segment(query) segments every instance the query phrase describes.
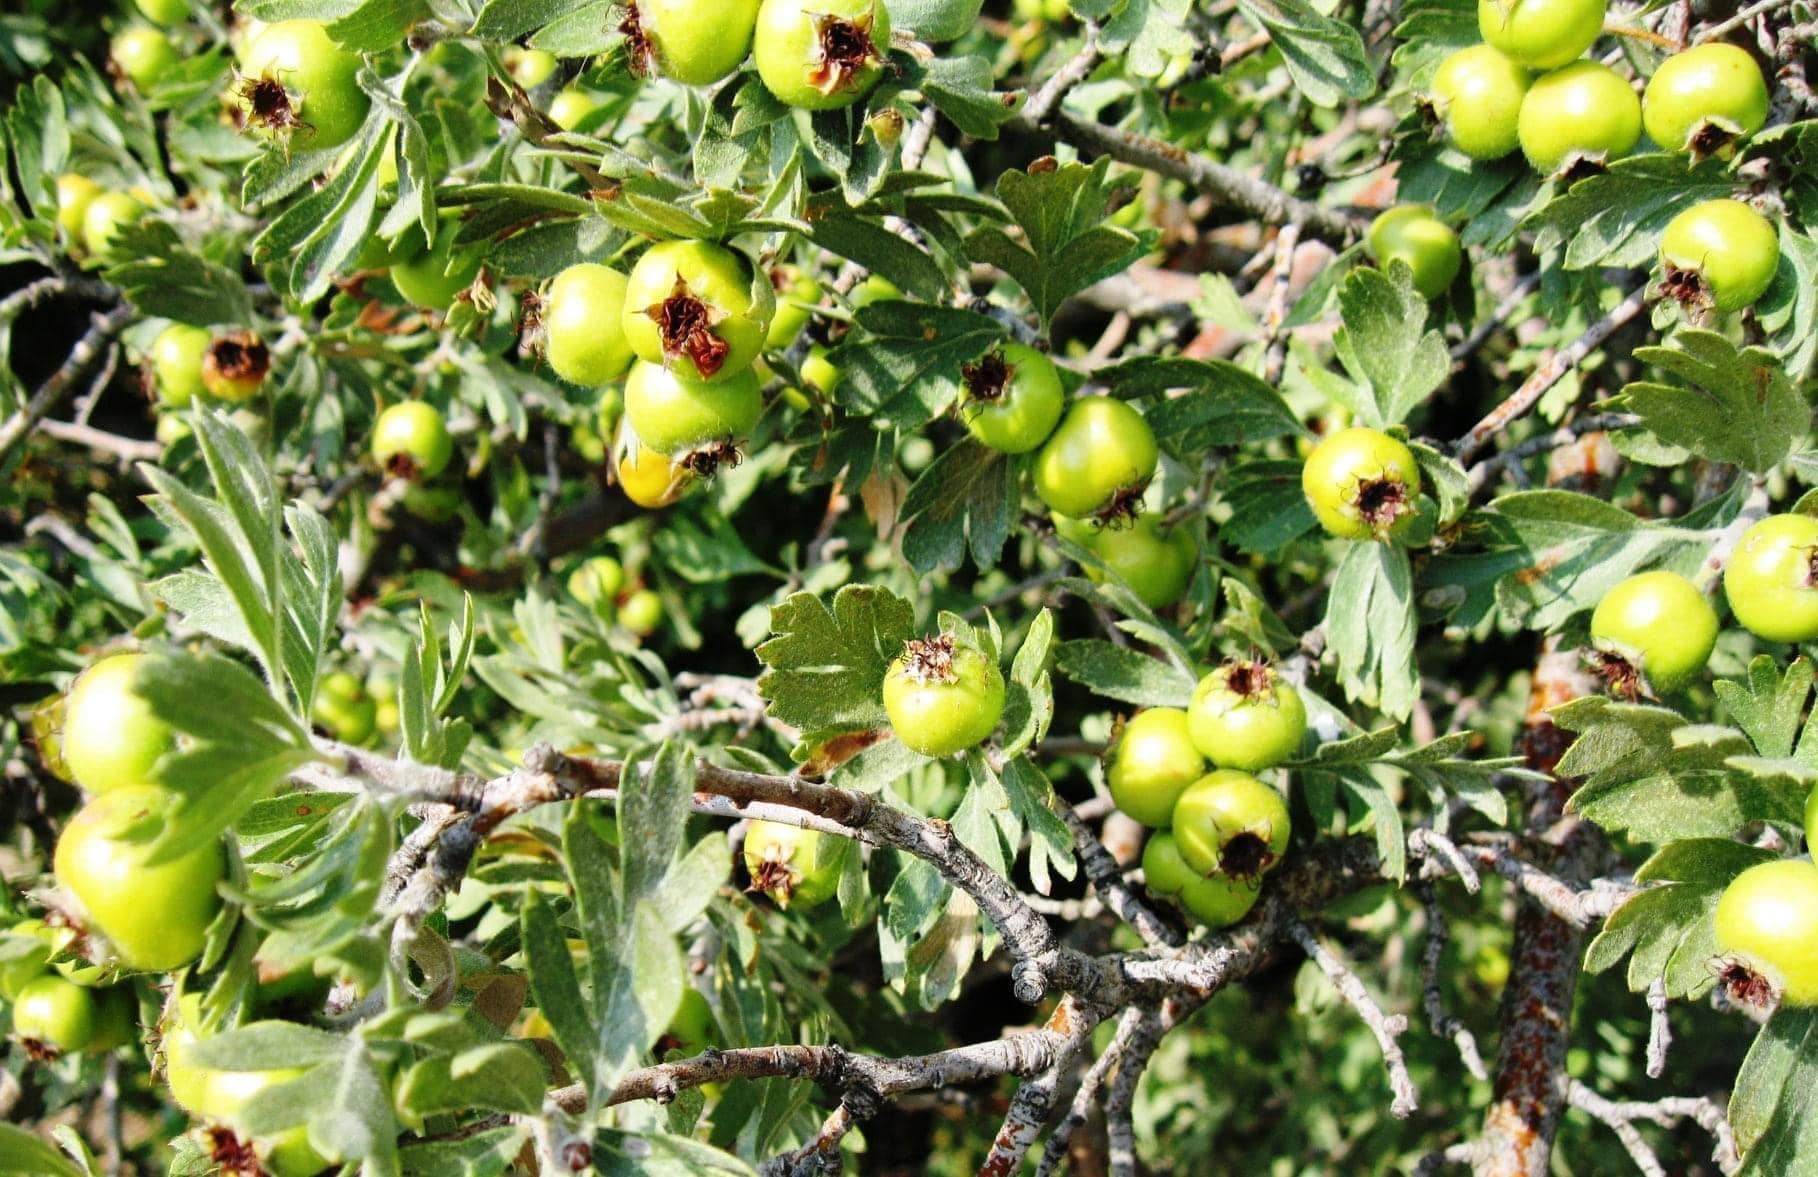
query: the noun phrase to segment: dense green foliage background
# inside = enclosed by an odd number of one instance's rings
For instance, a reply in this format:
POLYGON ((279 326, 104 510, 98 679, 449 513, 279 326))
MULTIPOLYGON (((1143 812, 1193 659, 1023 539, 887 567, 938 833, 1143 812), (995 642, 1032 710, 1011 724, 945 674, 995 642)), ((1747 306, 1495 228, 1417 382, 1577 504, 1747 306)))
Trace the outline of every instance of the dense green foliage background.
MULTIPOLYGON (((0 415, 27 427, 0 460, 0 913, 26 917, 55 902, 49 848, 82 797, 45 755, 49 702, 99 653, 132 647, 176 655, 146 690, 193 742, 169 767, 199 841, 231 831, 242 871, 204 959, 179 977, 135 981, 144 1039, 116 1052, 36 1060, 15 1040, 0 1047, 0 1108, 71 1160, 0 1137, 0 1171, 212 1172, 205 1142, 159 1084, 157 1025, 172 992, 197 992, 222 1021, 221 1058, 315 1068, 269 1101, 269 1125, 301 1125, 351 1172, 527 1173, 582 1138, 601 1172, 746 1171, 815 1137, 839 1084, 734 1078, 608 1109, 602 1097, 639 1068, 697 1053, 663 1034, 686 984, 710 996, 718 1047, 833 1043, 859 1055, 918 1056, 1041 1026, 1061 992, 1020 1003, 1001 927, 927 857, 875 841, 830 904, 801 912, 749 894, 708 767, 781 777, 794 770, 890 802, 1009 878, 1066 949, 1093 956, 1143 948, 1089 885, 1062 814, 1075 807, 1127 868, 1139 836, 1108 814, 1098 753, 1136 707, 1183 704, 1200 670, 1231 656, 1275 658, 1302 679, 1315 733, 1290 766, 1299 859, 1350 840, 1374 863, 1365 884, 1303 916, 1412 1030, 1399 1037, 1421 1105, 1398 1120, 1378 1039, 1270 915, 1252 968, 1161 1041, 1127 1104, 1144 1172, 1410 1172, 1427 1154, 1479 1137, 1497 1093, 1426 1020, 1427 886, 1448 923, 1437 993, 1497 1062, 1521 890, 1487 864, 1473 894, 1412 833, 1496 836, 1550 868, 1523 815, 1574 738, 1558 776, 1610 842, 1573 888, 1667 880, 1595 941, 1571 1005, 1567 1074, 1612 1101, 1730 1095, 1758 1027, 1718 994, 1710 909, 1745 860, 1798 849, 1818 745, 1803 728, 1811 664, 1731 624, 1696 682, 1659 700, 1578 699, 1552 728, 1542 652, 1584 645, 1589 610, 1616 581, 1647 566, 1693 574, 1763 510, 1808 510, 1818 302, 1818 148, 1810 3, 1755 6, 1733 34, 1781 69, 1771 123, 1730 158, 1693 162, 1650 145, 1585 176, 1539 177, 1520 158, 1471 162, 1432 133, 1419 101, 1444 55, 1478 39, 1475 4, 1166 0, 890 4, 903 39, 882 86, 851 112, 790 113, 747 71, 707 90, 634 74, 605 0, 242 0, 240 17, 325 19, 365 60, 372 115, 345 149, 238 128, 229 10, 201 3, 170 35, 183 60, 146 90, 105 73, 108 37, 139 19, 126 5, 33 1, 0 16, 0 415), (718 238, 815 275, 826 292, 803 339, 767 353, 766 414, 740 454, 671 508, 640 510, 610 474, 617 391, 565 384, 539 358, 534 293, 575 261, 627 262, 650 238, 718 238), (957 411, 964 366, 1007 337, 1050 346, 1069 386, 1139 403, 1166 454, 1145 509, 1190 531, 1202 553, 1183 601, 1150 610, 1089 551, 1057 536, 1016 461, 971 442, 957 411), (929 762, 890 740, 875 688, 904 637, 969 628, 1002 654, 1013 706, 989 753, 929 762), (1298 485, 1311 442, 1350 421, 1411 435, 1427 483, 1420 524, 1397 544, 1335 542, 1317 532, 1298 485), (1660 229, 1696 199, 1750 195, 1780 226, 1780 269, 1754 311, 1699 318, 1657 296, 1660 229), (251 405, 158 406, 139 370, 170 322, 255 329, 273 348, 272 379, 251 405), (1361 244, 1372 214, 1395 201, 1430 202, 1467 247, 1464 272, 1431 303, 1361 244), (415 398, 446 410, 457 456, 443 477, 413 486, 367 456, 376 411, 415 398), (436 223, 485 276, 445 313, 411 306, 387 276, 395 241, 436 223), (85 258, 56 227, 55 176, 75 171, 151 206, 110 259, 85 258), (540 746, 647 769, 608 800, 516 794, 540 746), (391 716, 356 754, 308 731, 317 684, 336 670, 351 673, 391 716), (662 602, 654 627, 576 599, 569 573, 604 554, 662 602), (498 808, 446 812, 480 834, 450 873, 421 840, 466 787, 498 808), (567 135, 541 115, 566 85, 593 91, 602 113, 567 135), (1648 1077, 1649 987, 1672 996, 1666 1074, 1648 1077), (562 58, 554 78, 522 89, 506 58, 529 44, 562 58), (840 373, 832 389, 804 379, 811 346, 840 373), (573 1079, 578 1106, 544 1102, 573 1079)), ((843 1137, 850 1171, 960 1174, 986 1162, 1020 1080, 991 1077, 907 1093, 843 1137)), ((1747 1173, 1818 1172, 1809 1010, 1780 1011, 1736 1096, 1747 1173)), ((1637 79, 1738 5, 1616 7, 1599 48, 1637 79)), ((1559 1128, 1552 1173, 1620 1173, 1635 1163, 1610 1124, 1574 1107, 1559 1128)), ((1702 1127, 1634 1124, 1668 1173, 1719 1172, 1702 1127)), ((1073 1141, 1073 1172, 1123 1171, 1097 1109, 1073 1141)), ((1062 1077, 1057 1119, 1117 1017, 1062 1077)))

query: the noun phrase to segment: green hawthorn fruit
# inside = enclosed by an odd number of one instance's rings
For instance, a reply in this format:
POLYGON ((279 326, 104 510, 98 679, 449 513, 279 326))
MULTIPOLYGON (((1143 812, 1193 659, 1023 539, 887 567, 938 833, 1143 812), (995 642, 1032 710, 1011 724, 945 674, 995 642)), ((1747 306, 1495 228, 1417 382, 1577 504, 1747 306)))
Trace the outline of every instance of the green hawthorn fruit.
POLYGON ((1114 521, 1130 513, 1158 466, 1159 451, 1153 432, 1141 414, 1124 401, 1106 396, 1087 396, 1074 401, 1038 452, 1034 464, 1034 483, 1037 494, 1052 511, 1075 518, 1114 521))
POLYGON ((688 85, 709 86, 734 73, 749 53, 758 18, 759 0, 721 0, 709 7, 697 0, 636 0, 634 9, 639 29, 660 74, 688 85))
POLYGON ((561 271, 550 287, 542 315, 546 341, 546 355, 553 370, 566 381, 585 387, 599 387, 622 377, 634 357, 621 325, 628 278, 617 270, 594 263, 579 263, 561 271))
POLYGON ((56 880, 80 902, 88 928, 106 937, 118 962, 134 971, 169 972, 188 964, 201 953, 207 930, 222 906, 216 888, 225 875, 225 858, 219 842, 212 842, 155 865, 148 861, 148 844, 141 832, 149 824, 176 820, 174 795, 155 787, 118 788, 93 799, 66 824, 54 851, 56 880))
POLYGON ((666 367, 687 380, 713 382, 742 376, 761 352, 775 311, 775 291, 768 277, 759 277, 749 260, 735 250, 706 241, 680 240, 654 244, 633 267, 624 297, 622 319, 624 335, 639 359, 666 367))
POLYGON ((890 15, 883 0, 762 0, 752 46, 760 78, 775 97, 788 105, 810 110, 827 110, 850 106, 864 97, 881 80, 891 39, 890 15))
POLYGON ((65 702, 62 733, 62 757, 77 782, 94 794, 157 783, 154 769, 159 759, 177 747, 176 732, 153 709, 136 688, 137 677, 151 662, 145 654, 128 653, 109 656, 93 664, 75 680, 65 702))
POLYGON ((909 747, 927 757, 948 757, 981 744, 995 729, 1004 709, 1005 687, 1000 671, 983 653, 944 634, 929 638, 912 640, 887 671, 883 685, 883 703, 896 737, 909 747))
POLYGON ((362 64, 360 55, 335 43, 323 23, 307 20, 286 20, 268 25, 247 45, 240 70, 251 83, 240 90, 249 121, 279 131, 290 125, 271 116, 270 105, 277 96, 257 83, 274 82, 283 88, 288 116, 302 124, 295 128, 310 151, 338 146, 352 138, 364 123, 371 102, 355 78, 362 64))
POLYGON ((1627 81, 1612 69, 1594 61, 1581 61, 1544 75, 1533 83, 1522 103, 1518 124, 1518 137, 1527 160, 1536 171, 1548 177, 1562 172, 1575 160, 1583 158, 1601 166, 1627 154, 1639 140, 1641 129, 1641 104, 1627 81))
POLYGON ((1737 138, 1752 135, 1765 124, 1769 111, 1769 93, 1758 64, 1746 50, 1731 44, 1717 42, 1699 45, 1669 57, 1654 73, 1643 94, 1643 119, 1645 131, 1654 142, 1668 151, 1690 151, 1702 156, 1727 151, 1737 138))
POLYGON ((1685 577, 1671 571, 1657 570, 1628 577, 1605 594, 1593 611, 1590 630, 1594 646, 1607 657, 1606 670, 1619 689, 1630 694, 1640 685, 1632 680, 1636 673, 1644 675, 1648 686, 1658 692, 1670 692, 1684 685, 1703 668, 1713 648, 1719 628, 1716 614, 1702 592, 1685 577))
POLYGON ((1433 77, 1432 90, 1435 111, 1443 121, 1449 140, 1462 152, 1475 159, 1488 161, 1503 158, 1518 147, 1518 113, 1532 81, 1531 73, 1490 44, 1480 44, 1458 50, 1445 59, 1433 77))
POLYGON ((1462 252, 1456 233, 1423 205, 1399 205, 1379 215, 1370 226, 1367 243, 1372 257, 1382 266, 1387 267, 1391 261, 1399 260, 1408 265, 1412 273, 1414 289, 1427 299, 1436 298, 1450 287, 1462 264, 1462 252))
POLYGON ((1665 279, 1663 287, 1669 295, 1694 308, 1709 306, 1723 312, 1738 311, 1754 304, 1769 289, 1780 262, 1779 236, 1772 222, 1749 205, 1731 198, 1700 202, 1677 215, 1668 224, 1661 238, 1661 257, 1665 279))

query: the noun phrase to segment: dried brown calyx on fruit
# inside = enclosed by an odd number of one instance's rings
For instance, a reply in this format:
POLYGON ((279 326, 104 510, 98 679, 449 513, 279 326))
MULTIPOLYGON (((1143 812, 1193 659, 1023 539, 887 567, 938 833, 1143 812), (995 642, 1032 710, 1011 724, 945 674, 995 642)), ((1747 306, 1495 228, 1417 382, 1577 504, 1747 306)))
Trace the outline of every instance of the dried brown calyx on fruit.
POLYGON ((672 360, 686 356, 704 378, 711 378, 723 367, 731 345, 714 333, 713 327, 726 316, 703 301, 691 291, 686 282, 678 276, 671 293, 662 301, 646 309, 645 314, 657 324, 661 346, 665 356, 672 360))
POLYGON ((263 129, 286 134, 299 130, 313 131, 313 127, 298 115, 289 93, 280 81, 267 74, 259 77, 246 77, 241 79, 235 92, 243 103, 243 114, 246 122, 263 129))
POLYGON ((942 634, 933 637, 912 639, 905 643, 904 664, 905 673, 918 684, 949 684, 958 680, 954 667, 955 642, 951 635, 942 634))
POLYGON ((854 21, 830 15, 816 16, 817 60, 809 75, 809 83, 826 95, 832 95, 852 85, 859 74, 881 62, 882 58, 872 38, 874 19, 871 13, 854 21))
POLYGON ((269 349, 254 332, 236 329, 213 339, 204 355, 203 366, 205 380, 213 382, 224 381, 237 385, 255 386, 263 382, 270 371, 271 361, 269 349))
POLYGON ((1005 394, 1015 373, 1015 366, 1008 363, 1000 351, 994 349, 977 360, 962 366, 962 375, 969 399, 988 403, 997 400, 1005 394))

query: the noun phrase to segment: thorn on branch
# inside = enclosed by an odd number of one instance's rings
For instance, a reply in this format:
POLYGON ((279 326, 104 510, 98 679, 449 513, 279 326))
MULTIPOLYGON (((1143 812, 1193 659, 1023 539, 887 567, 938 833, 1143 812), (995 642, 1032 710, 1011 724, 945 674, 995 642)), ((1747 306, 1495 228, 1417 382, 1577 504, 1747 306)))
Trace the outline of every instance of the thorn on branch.
POLYGON ((1665 1072, 1667 1056, 1672 1040, 1672 1035, 1668 1015, 1668 998, 1664 974, 1651 983, 1646 996, 1647 1005, 1650 1012, 1650 1029, 1646 1055, 1646 1074, 1651 1078, 1661 1078, 1665 1072))

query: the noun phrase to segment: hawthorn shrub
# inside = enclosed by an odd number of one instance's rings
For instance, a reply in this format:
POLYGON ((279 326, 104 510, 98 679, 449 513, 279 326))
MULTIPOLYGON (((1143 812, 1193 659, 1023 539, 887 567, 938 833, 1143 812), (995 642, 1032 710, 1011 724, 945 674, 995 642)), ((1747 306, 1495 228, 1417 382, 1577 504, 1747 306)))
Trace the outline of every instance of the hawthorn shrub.
POLYGON ((1818 12, 1809 0, 1608 5, 1602 0, 992 0, 240 0, 26 1, 0 21, 0 615, 2 1172, 184 1174, 1474 1172, 1818 1173, 1818 871, 1805 852, 1818 774, 1810 643, 1818 639, 1818 495, 1810 397, 1818 333, 1818 12))

